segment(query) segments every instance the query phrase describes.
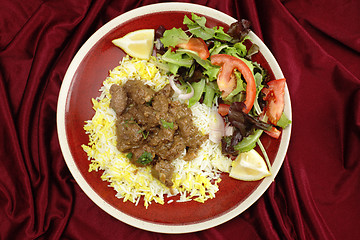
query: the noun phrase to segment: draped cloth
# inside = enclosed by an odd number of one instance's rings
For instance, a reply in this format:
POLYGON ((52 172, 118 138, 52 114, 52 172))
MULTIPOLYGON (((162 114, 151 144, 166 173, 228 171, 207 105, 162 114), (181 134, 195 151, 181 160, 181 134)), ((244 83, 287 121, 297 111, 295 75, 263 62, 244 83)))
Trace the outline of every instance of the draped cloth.
POLYGON ((170 235, 145 231, 128 225, 110 216, 91 201, 78 186, 67 167, 60 149, 56 126, 57 99, 66 70, 77 51, 92 34, 107 22, 125 12, 138 7, 165 1, 145 0, 133 1, 91 0, 27 0, 2 0, 0 6, 0 216, 0 239, 185 239, 296 239, 360 239, 360 124, 360 2, 355 0, 338 1, 334 0, 266 0, 204 0, 182 1, 200 4, 217 9, 237 19, 249 19, 252 23, 252 29, 265 43, 275 56, 286 78, 292 102, 293 122, 291 139, 285 160, 275 180, 261 198, 243 213, 222 225, 198 232, 181 235, 170 235))

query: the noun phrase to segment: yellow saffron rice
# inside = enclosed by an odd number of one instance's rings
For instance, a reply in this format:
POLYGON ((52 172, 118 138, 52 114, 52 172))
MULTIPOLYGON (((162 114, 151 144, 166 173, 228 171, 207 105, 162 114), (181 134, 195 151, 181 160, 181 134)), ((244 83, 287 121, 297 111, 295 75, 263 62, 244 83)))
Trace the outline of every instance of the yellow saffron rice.
MULTIPOLYGON (((150 166, 146 167, 136 167, 129 161, 124 153, 119 152, 117 148, 116 125, 116 114, 109 106, 111 97, 109 90, 112 84, 123 84, 129 79, 138 79, 143 81, 157 92, 168 83, 168 76, 154 64, 155 59, 145 60, 132 59, 125 57, 117 67, 110 71, 108 76, 100 89, 100 96, 92 100, 93 106, 95 113, 92 119, 85 122, 84 129, 89 138, 89 142, 81 146, 91 162, 89 165, 89 172, 103 170, 101 180, 109 182, 109 186, 116 190, 116 197, 124 201, 130 201, 137 205, 142 197, 146 208, 153 202, 163 204, 170 204, 175 201, 181 202, 194 200, 202 203, 209 199, 214 198, 216 193, 219 189, 218 184, 221 180, 220 175, 222 171, 228 172, 231 164, 231 160, 222 154, 219 144, 215 144, 209 140, 205 141, 200 149, 196 158, 191 161, 185 161, 180 157, 172 162, 174 165, 173 188, 172 192, 159 181, 152 176, 150 166), (165 202, 166 197, 170 197, 174 196, 170 201, 165 202)), ((193 119, 194 123, 199 129, 201 133, 205 135, 209 133, 209 125, 212 109, 200 103, 196 103, 191 109, 193 114, 193 119)))

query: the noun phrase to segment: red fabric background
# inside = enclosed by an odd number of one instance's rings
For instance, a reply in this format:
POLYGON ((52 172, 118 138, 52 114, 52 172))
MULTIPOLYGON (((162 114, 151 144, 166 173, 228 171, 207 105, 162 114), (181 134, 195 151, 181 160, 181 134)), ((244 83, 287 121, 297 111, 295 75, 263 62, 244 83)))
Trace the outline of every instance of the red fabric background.
POLYGON ((360 2, 356 0, 282 0, 221 0, 182 1, 201 4, 220 10, 236 18, 246 18, 252 21, 254 32, 263 39, 277 59, 286 77, 292 100, 293 120, 292 136, 287 156, 276 180, 259 200, 243 214, 224 224, 205 231, 182 235, 169 235, 147 232, 127 225, 113 218, 96 206, 82 191, 71 176, 61 153, 57 136, 56 123, 57 98, 64 74, 74 55, 84 42, 99 28, 113 18, 136 7, 164 1, 146 0, 135 1, 131 0, 114 1, 108 0, 58 0, 40 1, 0 0, 0 181, 0 239, 185 239, 287 239, 360 239, 360 116, 360 2))

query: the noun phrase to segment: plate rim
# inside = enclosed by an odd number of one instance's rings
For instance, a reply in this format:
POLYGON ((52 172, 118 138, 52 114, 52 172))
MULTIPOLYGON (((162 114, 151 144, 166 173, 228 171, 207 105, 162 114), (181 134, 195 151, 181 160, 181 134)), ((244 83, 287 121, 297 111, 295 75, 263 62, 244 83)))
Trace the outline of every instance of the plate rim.
MULTIPOLYGON (((170 2, 166 3, 157 3, 148 5, 133 9, 118 16, 106 23, 93 34, 81 47, 73 58, 66 72, 60 89, 57 106, 57 130, 60 147, 65 161, 71 173, 79 186, 91 200, 103 210, 115 218, 129 225, 145 230, 154 232, 175 234, 195 232, 208 229, 224 223, 239 215, 246 210, 258 200, 269 187, 277 175, 284 161, 290 140, 292 123, 283 131, 278 151, 274 160, 272 167, 272 175, 264 179, 253 192, 234 208, 225 213, 210 219, 199 222, 183 224, 167 224, 150 222, 125 214, 108 203, 97 194, 87 182, 82 175, 75 162, 70 150, 67 140, 65 121, 65 112, 70 89, 72 81, 77 69, 89 50, 103 37, 109 32, 122 23, 145 14, 148 14, 167 11, 177 11, 192 12, 215 18, 229 25, 237 20, 236 19, 218 10, 206 6, 190 3, 181 3, 170 2)), ((276 79, 285 77, 284 76, 275 58, 268 48, 256 34, 250 31, 250 36, 259 46, 264 57, 270 66, 276 79)), ((286 84, 285 91, 285 107, 284 111, 289 119, 292 120, 292 115, 291 102, 288 88, 286 84)))

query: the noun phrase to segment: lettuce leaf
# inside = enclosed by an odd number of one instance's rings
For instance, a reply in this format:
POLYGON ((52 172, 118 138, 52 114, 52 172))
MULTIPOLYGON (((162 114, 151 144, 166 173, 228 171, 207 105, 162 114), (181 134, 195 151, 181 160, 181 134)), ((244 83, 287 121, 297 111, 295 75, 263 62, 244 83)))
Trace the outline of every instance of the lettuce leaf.
POLYGON ((204 17, 197 16, 196 14, 192 13, 192 20, 190 19, 185 15, 183 22, 183 24, 187 25, 189 32, 190 32, 196 36, 201 38, 205 41, 210 39, 214 37, 215 35, 215 31, 212 29, 205 26, 206 22, 206 18, 204 17))
POLYGON ((237 82, 236 88, 225 98, 223 99, 226 103, 228 102, 230 103, 238 101, 239 102, 242 100, 238 98, 241 97, 239 94, 242 92, 246 91, 246 84, 242 81, 240 75, 242 74, 236 71, 239 75, 236 74, 237 82), (235 97, 238 96, 240 96, 239 97, 235 97))
POLYGON ((190 98, 188 104, 189 107, 193 106, 195 103, 199 101, 205 89, 205 79, 202 79, 198 82, 191 83, 192 86, 194 90, 194 94, 193 97, 190 98))
POLYGON ((190 50, 184 49, 178 49, 177 52, 181 53, 185 53, 190 57, 194 59, 198 64, 204 68, 203 74, 204 74, 209 77, 209 81, 213 81, 217 79, 217 75, 219 70, 221 68, 215 65, 212 65, 210 61, 208 60, 201 59, 196 52, 190 50))
POLYGON ((244 41, 247 39, 249 39, 249 37, 245 37, 243 41, 233 44, 225 43, 221 41, 214 41, 214 45, 209 51, 211 56, 212 55, 218 54, 220 53, 227 54, 236 57, 240 57, 244 58, 247 54, 247 50, 245 44, 244 46, 244 41))
POLYGON ((174 47, 179 44, 182 43, 186 43, 189 41, 190 37, 180 28, 171 28, 173 29, 167 30, 165 31, 162 38, 160 38, 160 40, 164 46, 165 47, 174 47))
POLYGON ((232 37, 226 33, 225 33, 223 29, 225 28, 218 26, 220 27, 213 27, 215 34, 214 38, 222 41, 226 41, 228 42, 232 40, 232 37))
POLYGON ((225 44, 219 41, 214 41, 214 45, 209 51, 210 55, 214 55, 218 54, 226 48, 230 47, 227 45, 229 44, 225 44))
POLYGON ((218 39, 224 41, 228 41, 233 40, 231 36, 224 32, 223 27, 217 26, 210 28, 206 27, 206 19, 207 18, 198 16, 192 12, 191 16, 192 19, 191 19, 185 15, 183 22, 183 24, 187 25, 188 28, 191 33, 195 36, 201 38, 205 41, 214 38, 214 39, 218 39))
POLYGON ((172 49, 168 49, 166 53, 161 56, 161 61, 162 59, 163 63, 167 64, 170 72, 174 74, 177 74, 178 69, 181 67, 183 67, 190 68, 194 62, 194 59, 186 54, 185 54, 181 52, 174 52, 170 50, 172 49))

